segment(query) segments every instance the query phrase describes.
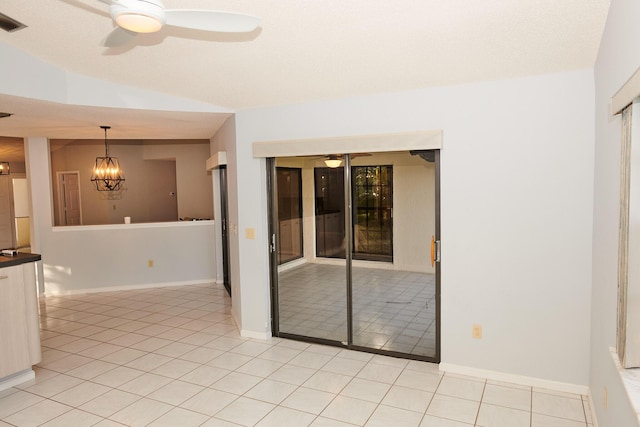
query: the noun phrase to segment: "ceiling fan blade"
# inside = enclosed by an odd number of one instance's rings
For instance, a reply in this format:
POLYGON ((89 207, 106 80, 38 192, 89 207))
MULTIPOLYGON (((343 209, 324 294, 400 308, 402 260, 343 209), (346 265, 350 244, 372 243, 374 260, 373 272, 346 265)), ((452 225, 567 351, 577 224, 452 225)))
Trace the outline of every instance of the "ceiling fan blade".
POLYGON ((171 9, 173 10, 165 10, 166 24, 174 26, 207 31, 220 32, 250 32, 257 28, 260 23, 260 19, 254 16, 236 13, 219 11, 171 9))
POLYGON ((113 48, 122 46, 130 42, 136 37, 137 33, 127 30, 121 27, 116 27, 104 40, 102 43, 103 46, 109 48, 113 48))

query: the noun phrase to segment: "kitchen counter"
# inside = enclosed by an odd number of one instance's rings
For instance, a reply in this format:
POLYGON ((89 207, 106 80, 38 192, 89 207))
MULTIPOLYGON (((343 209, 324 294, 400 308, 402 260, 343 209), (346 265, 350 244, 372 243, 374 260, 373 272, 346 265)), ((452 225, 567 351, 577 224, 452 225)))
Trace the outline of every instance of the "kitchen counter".
POLYGON ((25 253, 19 253, 14 256, 8 256, 0 255, 0 268, 24 264, 41 260, 41 255, 37 254, 25 253))

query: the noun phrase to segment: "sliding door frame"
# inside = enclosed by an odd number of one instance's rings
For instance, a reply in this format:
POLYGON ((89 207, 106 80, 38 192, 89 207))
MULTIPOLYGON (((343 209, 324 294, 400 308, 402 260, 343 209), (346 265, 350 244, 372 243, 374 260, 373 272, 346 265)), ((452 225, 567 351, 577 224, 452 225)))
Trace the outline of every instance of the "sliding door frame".
POLYGON ((435 256, 435 298, 436 350, 435 357, 431 357, 353 345, 353 305, 352 272, 353 251, 352 218, 353 210, 351 174, 351 159, 348 153, 344 154, 345 227, 346 249, 345 253, 346 263, 347 334, 347 342, 336 341, 281 332, 279 327, 278 264, 277 257, 278 239, 278 221, 276 209, 278 200, 276 174, 276 158, 272 157, 266 158, 267 166, 268 215, 269 231, 269 236, 271 304, 271 319, 273 336, 300 340, 315 343, 331 345, 369 353, 385 355, 407 359, 439 363, 441 356, 441 286, 440 231, 441 223, 440 204, 441 200, 440 181, 440 149, 428 149, 434 152, 435 174, 435 236, 437 250, 435 256))
POLYGON ((344 201, 345 209, 344 213, 345 219, 345 240, 346 281, 345 284, 346 288, 347 330, 347 348, 351 348, 353 344, 353 298, 352 279, 353 243, 352 204, 351 164, 351 155, 345 154, 343 159, 344 163, 344 201))
POLYGON ((267 199, 269 243, 270 284, 271 292, 271 324, 273 336, 280 336, 279 325, 279 309, 278 274, 278 259, 277 252, 279 245, 278 241, 279 235, 279 227, 277 213, 278 200, 277 185, 276 158, 266 158, 267 182, 267 193, 269 197, 267 199))

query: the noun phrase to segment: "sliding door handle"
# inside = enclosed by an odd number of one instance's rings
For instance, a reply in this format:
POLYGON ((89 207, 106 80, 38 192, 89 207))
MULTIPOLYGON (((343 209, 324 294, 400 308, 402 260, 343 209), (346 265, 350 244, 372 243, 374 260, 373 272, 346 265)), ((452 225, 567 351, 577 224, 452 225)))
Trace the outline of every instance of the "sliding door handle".
POLYGON ((430 256, 431 262, 431 267, 433 268, 435 264, 436 250, 435 236, 432 236, 431 244, 430 249, 431 247, 431 258, 430 256))
POLYGON ((431 267, 434 267, 436 262, 440 262, 441 260, 441 244, 440 240, 436 240, 434 235, 433 237, 432 235, 431 246, 431 267))

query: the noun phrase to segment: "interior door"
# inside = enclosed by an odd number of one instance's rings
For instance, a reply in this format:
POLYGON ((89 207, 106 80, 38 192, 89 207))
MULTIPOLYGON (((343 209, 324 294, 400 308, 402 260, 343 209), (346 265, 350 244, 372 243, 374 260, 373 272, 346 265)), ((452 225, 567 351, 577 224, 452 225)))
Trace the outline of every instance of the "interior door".
POLYGON ((146 206, 147 220, 150 222, 166 222, 178 220, 178 196, 177 191, 176 160, 154 160, 144 160, 143 165, 145 172, 146 206))
POLYGON ((62 225, 82 225, 81 210, 80 195, 79 172, 66 172, 60 174, 60 193, 62 196, 62 211, 63 221, 62 225))

